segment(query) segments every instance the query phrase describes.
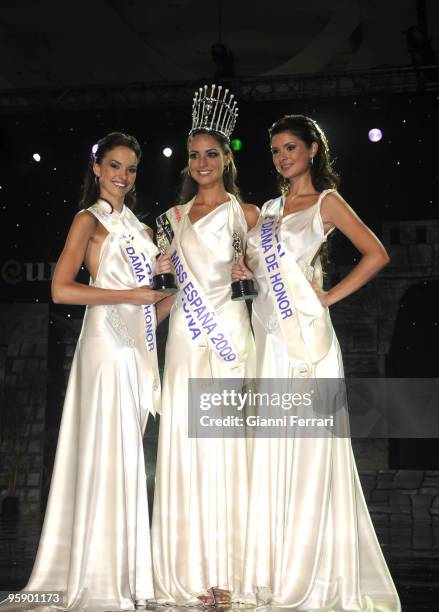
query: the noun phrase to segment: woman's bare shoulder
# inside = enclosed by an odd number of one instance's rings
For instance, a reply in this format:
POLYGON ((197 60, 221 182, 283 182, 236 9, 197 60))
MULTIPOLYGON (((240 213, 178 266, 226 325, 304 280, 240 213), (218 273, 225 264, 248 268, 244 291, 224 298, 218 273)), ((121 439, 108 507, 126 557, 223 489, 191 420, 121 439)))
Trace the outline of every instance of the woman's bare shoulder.
POLYGON ((250 229, 256 225, 258 221, 260 214, 260 209, 256 205, 247 203, 241 203, 242 208, 245 216, 248 227, 250 229))

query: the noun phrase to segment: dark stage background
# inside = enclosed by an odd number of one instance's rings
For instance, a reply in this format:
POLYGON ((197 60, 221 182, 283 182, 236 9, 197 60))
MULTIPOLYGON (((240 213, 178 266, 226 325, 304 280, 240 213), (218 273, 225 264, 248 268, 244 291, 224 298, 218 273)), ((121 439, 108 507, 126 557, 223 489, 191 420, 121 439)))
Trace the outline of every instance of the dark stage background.
MULTIPOLYGON (((152 226, 155 217, 174 203, 179 186, 179 173, 186 163, 185 139, 190 126, 191 99, 189 95, 185 107, 130 108, 76 112, 51 112, 19 113, 2 116, 0 219, 4 232, 1 248, 3 262, 9 258, 22 262, 54 262, 62 248, 67 230, 76 211, 82 178, 92 146, 102 135, 115 129, 135 134, 142 146, 143 154, 137 181, 140 204, 138 210, 152 226), (161 153, 165 146, 173 148, 173 155, 168 159, 161 153), (40 163, 33 160, 35 152, 41 156, 40 163)), ((305 113, 316 119, 328 136, 337 170, 342 176, 341 192, 365 222, 380 235, 384 221, 437 219, 439 172, 437 164, 437 131, 439 112, 438 93, 412 94, 369 95, 310 101, 293 100, 278 102, 240 102, 240 114, 234 136, 242 140, 243 148, 236 155, 241 189, 245 200, 260 205, 275 194, 274 177, 268 143, 267 129, 274 120, 287 113, 305 113), (368 140, 368 131, 376 126, 383 131, 382 141, 374 143, 368 140)), ((1 274, 3 298, 8 301, 36 299, 48 300, 47 287, 37 284, 30 286, 24 282, 9 282, 4 269, 1 274)), ((346 241, 337 239, 333 254, 334 261, 350 264, 355 256, 346 241)))
MULTIPOLYGON (((153 227, 157 215, 176 203, 180 173, 186 162, 185 140, 190 126, 193 89, 215 79, 198 80, 200 74, 214 74, 204 69, 185 82, 158 77, 153 71, 139 84, 137 54, 130 69, 113 59, 114 72, 104 52, 113 39, 92 28, 98 5, 122 13, 113 1, 90 3, 89 28, 83 35, 89 46, 73 39, 80 57, 76 62, 70 50, 69 74, 50 80, 50 72, 20 72, 22 64, 36 65, 30 44, 35 42, 36 58, 42 49, 39 39, 16 51, 17 88, 6 87, 1 79, 13 73, 13 64, 0 70, 0 185, 0 402, 0 502, 13 490, 19 498, 20 512, 11 522, 3 511, 0 522, 0 590, 22 588, 32 567, 49 485, 66 383, 84 308, 51 304, 50 278, 78 204, 81 182, 93 144, 108 131, 120 130, 136 135, 144 151, 137 178, 138 216, 153 227), (91 52, 90 71, 84 70, 83 89, 68 89, 79 77, 74 64, 88 61, 91 52), (166 146, 174 151, 169 159, 161 153, 166 146), (92 46, 94 35, 101 43, 92 46)), ((342 178, 340 193, 380 238, 391 255, 391 264, 356 294, 331 307, 331 316, 341 345, 347 377, 437 377, 439 334, 439 168, 438 164, 439 68, 420 70, 420 63, 437 64, 434 53, 427 62, 403 46, 402 61, 395 60, 403 22, 407 25, 418 16, 421 28, 426 2, 382 3, 383 21, 363 26, 391 34, 378 36, 375 56, 370 32, 368 43, 375 62, 360 74, 344 69, 345 48, 334 53, 335 59, 305 78, 285 73, 285 85, 267 77, 265 90, 263 71, 275 64, 274 55, 259 53, 259 91, 249 77, 227 79, 238 99, 240 110, 234 137, 242 140, 242 149, 235 152, 243 200, 260 205, 276 194, 267 130, 273 121, 286 113, 304 113, 316 119, 329 138, 335 168, 342 178), (383 131, 382 141, 370 142, 367 134, 374 127, 383 131), (396 26, 391 20, 404 4, 396 26)), ((368 508, 407 611, 437 610, 439 497, 439 457, 437 439, 368 439, 352 441, 368 508)), ((359 254, 338 231, 331 239, 326 283, 335 284, 358 260, 359 254)), ((149 421, 145 442, 150 499, 152 503, 158 422, 149 421)), ((330 3, 316 2, 325 17, 314 15, 310 22, 319 34, 330 3)), ((348 42, 353 58, 365 32, 355 29, 348 42)), ((161 365, 167 330, 166 322, 158 330, 161 365)), ((185 9, 181 0, 165 3, 171 12, 185 9)), ((77 2, 64 10, 82 20, 77 2)), ((53 55, 64 47, 58 37, 50 50, 53 55)), ((197 53, 188 42, 187 65, 197 53)), ((266 45, 278 43, 276 28, 266 45)), ((85 268, 79 278, 89 282, 85 268)), ((286 12, 294 10, 285 3, 280 3, 286 12)), ((140 2, 130 2, 140 12, 140 2)), ((432 1, 428 6, 437 17, 432 1)))
MULTIPOLYGON (((329 137, 335 167, 342 179, 340 191, 364 221, 382 238, 392 257, 392 264, 357 294, 330 308, 344 352, 347 375, 368 376, 436 376, 437 368, 432 352, 439 342, 438 249, 438 197, 439 175, 436 153, 439 97, 436 91, 405 93, 384 93, 311 100, 241 101, 238 123, 234 136, 242 141, 242 150, 235 152, 239 173, 239 183, 245 200, 259 205, 277 193, 266 131, 275 119, 287 113, 305 113, 316 119, 329 137), (379 128, 383 134, 381 142, 371 142, 368 137, 370 128, 379 128)), ((108 131, 121 130, 136 135, 144 151, 136 185, 139 196, 138 214, 148 224, 155 227, 155 217, 176 202, 180 173, 186 162, 186 137, 190 125, 191 95, 186 104, 132 108, 102 110, 18 112, 2 116, 0 214, 3 237, 0 250, 0 284, 3 303, 47 304, 48 329, 46 426, 58 427, 72 347, 66 352, 66 335, 74 345, 84 308, 50 303, 50 277, 78 204, 81 182, 93 144, 108 131), (169 159, 161 153, 166 146, 174 152, 169 159)), ((435 442, 393 441, 389 443, 366 441, 356 444, 360 468, 439 469, 439 455, 433 451, 435 442)), ((332 285, 358 261, 359 254, 340 232, 331 239, 327 282, 332 285)), ((161 359, 166 337, 166 323, 159 328, 161 359)), ((80 275, 84 283, 89 281, 85 268, 80 275)), ((6 376, 13 365, 6 362, 6 376)))

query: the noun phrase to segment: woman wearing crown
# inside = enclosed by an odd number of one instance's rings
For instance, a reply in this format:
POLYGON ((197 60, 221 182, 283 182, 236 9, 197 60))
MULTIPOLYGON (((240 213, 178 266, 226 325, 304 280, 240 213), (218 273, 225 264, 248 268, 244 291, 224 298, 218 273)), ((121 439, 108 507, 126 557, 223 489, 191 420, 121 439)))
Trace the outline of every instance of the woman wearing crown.
POLYGON ((342 392, 343 367, 340 348, 331 323, 328 306, 357 291, 390 260, 383 246, 337 193, 338 177, 331 168, 328 143, 324 134, 314 120, 301 115, 290 115, 278 120, 270 129, 271 151, 283 195, 264 204, 259 222, 247 236, 247 267, 242 261, 234 266, 232 279, 255 276, 259 292, 253 304, 253 323, 257 353, 257 379, 273 379, 278 390, 288 381, 289 391, 314 393, 312 401, 289 412, 311 417, 331 416, 334 421, 316 418, 314 429, 302 430, 297 425, 254 441, 250 482, 249 512, 244 570, 244 592, 252 593, 255 585, 271 590, 272 605, 306 611, 336 611, 359 610, 394 612, 400 611, 399 600, 376 537, 362 492, 353 456, 342 392), (326 292, 322 289, 321 249, 333 228, 338 228, 362 253, 362 259, 345 278, 326 292))
POLYGON ((236 182, 236 170, 229 141, 237 116, 236 102, 227 90, 212 85, 197 92, 194 99, 192 128, 187 141, 188 165, 184 171, 180 203, 167 212, 174 236, 167 255, 161 259, 159 272, 174 272, 180 290, 171 312, 166 353, 152 530, 154 572, 156 596, 159 600, 180 603, 203 601, 208 602, 240 592, 247 512, 247 455, 245 439, 233 439, 219 436, 211 438, 190 438, 188 428, 188 380, 192 378, 210 379, 217 378, 241 379, 254 374, 254 345, 245 302, 231 300, 230 273, 234 258, 233 235, 239 234, 243 242, 248 229, 254 226, 259 216, 258 208, 240 202, 236 182))

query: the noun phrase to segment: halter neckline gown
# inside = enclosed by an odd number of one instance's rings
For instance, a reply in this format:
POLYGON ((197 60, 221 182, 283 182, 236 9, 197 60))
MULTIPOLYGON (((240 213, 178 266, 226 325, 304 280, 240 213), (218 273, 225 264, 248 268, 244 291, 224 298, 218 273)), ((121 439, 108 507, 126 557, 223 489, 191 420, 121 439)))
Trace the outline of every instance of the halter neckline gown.
MULTIPOLYGON (((349 438, 297 438, 255 439, 250 474, 249 513, 244 570, 244 592, 251 593, 255 586, 270 588, 273 606, 305 610, 345 611, 360 610, 395 612, 400 610, 399 600, 374 531, 361 488, 349 438)), ((264 271, 260 240, 261 226, 269 215, 276 215, 278 200, 272 200, 264 204, 259 222, 249 233, 247 239, 247 256, 249 267, 254 271, 259 293, 253 304, 253 323, 257 355, 257 376, 263 378, 288 378, 300 376, 300 364, 289 357, 264 271)), ((298 265, 299 282, 305 290, 309 279, 322 277, 319 258, 310 266, 326 237, 319 208, 327 191, 322 192, 314 206, 282 217, 280 229, 281 246, 287 258, 293 258, 298 265)), ((328 315, 329 347, 325 356, 313 365, 315 378, 342 378, 344 374, 339 344, 328 315)), ((300 307, 302 313, 312 312, 320 304, 313 291, 300 307)))
MULTIPOLYGON (((247 448, 245 439, 217 438, 188 438, 188 378, 230 378, 254 375, 254 345, 246 303, 231 301, 231 270, 233 262, 232 231, 236 228, 245 239, 247 227, 242 208, 234 197, 197 221, 191 224, 188 215, 192 202, 169 210, 167 214, 175 233, 170 254, 178 247, 184 259, 185 270, 189 270, 211 306, 219 315, 223 329, 232 339, 238 355, 237 363, 224 361, 211 347, 210 341, 201 335, 194 337, 187 326, 185 292, 180 291, 171 312, 166 350, 152 530, 154 576, 157 600, 173 603, 199 602, 196 596, 205 595, 209 588, 218 586, 237 594, 241 589, 247 507, 247 448)), ((176 278, 182 288, 182 269, 176 265, 176 278)))
MULTIPOLYGON (((36 561, 26 591, 63 591, 65 598, 63 607, 67 609, 133 609, 135 601, 154 597, 143 442, 142 438, 149 412, 154 414, 159 408, 160 393, 158 376, 145 342, 145 321, 142 306, 128 304, 87 306, 69 377, 48 503, 36 561)), ((128 289, 136 287, 133 269, 120 244, 120 232, 129 235, 138 252, 153 263, 157 249, 134 214, 126 206, 120 214, 116 210, 110 215, 106 201, 99 200, 89 211, 101 221, 109 232, 102 245, 97 276, 91 286, 109 289, 128 289)))

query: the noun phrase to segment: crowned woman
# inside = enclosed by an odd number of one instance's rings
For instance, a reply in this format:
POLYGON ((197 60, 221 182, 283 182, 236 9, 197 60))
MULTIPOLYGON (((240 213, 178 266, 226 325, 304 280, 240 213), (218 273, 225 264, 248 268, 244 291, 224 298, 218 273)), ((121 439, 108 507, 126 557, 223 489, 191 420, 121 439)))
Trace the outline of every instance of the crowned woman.
POLYGON ((180 290, 171 311, 166 353, 152 530, 154 579, 157 599, 180 603, 201 601, 211 603, 218 599, 232 597, 240 592, 247 512, 247 461, 246 440, 223 437, 221 430, 215 438, 189 438, 188 421, 188 379, 242 378, 254 375, 255 349, 245 302, 231 300, 230 274, 235 257, 236 236, 244 244, 247 231, 258 221, 259 211, 255 206, 241 203, 236 181, 237 173, 229 141, 238 113, 236 102, 228 90, 213 85, 196 91, 193 106, 193 121, 187 142, 188 164, 184 171, 179 204, 166 213, 174 234, 167 256, 161 258, 158 272, 174 272, 180 290))

